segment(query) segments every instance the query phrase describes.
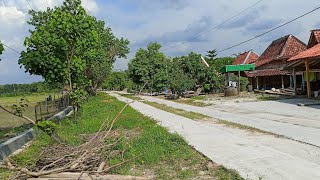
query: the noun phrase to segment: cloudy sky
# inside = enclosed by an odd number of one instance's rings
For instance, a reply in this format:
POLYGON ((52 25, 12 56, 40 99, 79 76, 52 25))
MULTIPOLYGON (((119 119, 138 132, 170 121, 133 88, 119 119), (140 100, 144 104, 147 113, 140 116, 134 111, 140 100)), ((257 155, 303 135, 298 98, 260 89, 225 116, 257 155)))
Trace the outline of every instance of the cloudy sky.
MULTIPOLYGON (((199 37, 198 35, 207 30, 212 28, 257 2, 257 0, 145 0, 83 0, 83 5, 89 13, 106 22, 107 26, 111 27, 116 35, 124 37, 130 40, 130 45, 131 51, 127 59, 118 59, 113 68, 119 70, 123 70, 127 68, 127 64, 134 55, 137 49, 146 47, 150 42, 155 41, 160 42, 163 46, 164 52, 169 56, 185 55, 192 51, 205 55, 207 50, 215 49, 220 50, 241 42, 294 18, 320 6, 320 0, 265 0, 255 6, 217 29, 208 32, 199 37)), ((28 34, 29 27, 26 22, 30 18, 27 12, 30 8, 26 0, 0 0, 0 38, 3 43, 19 51, 23 50, 23 43, 24 39, 28 34)), ((252 48, 256 52, 261 54, 271 41, 288 34, 293 34, 301 40, 307 43, 311 29, 320 28, 320 10, 313 13, 269 34, 250 42, 230 50, 220 53, 219 56, 229 56, 252 48)), ((7 48, 1 56, 0 67, 0 84, 15 83, 28 83, 41 80, 41 78, 24 73, 24 69, 19 67, 18 62, 19 54, 12 51, 7 48)), ((52 7, 61 5, 63 0, 29 0, 31 7, 35 10, 44 10, 48 6, 52 7)))

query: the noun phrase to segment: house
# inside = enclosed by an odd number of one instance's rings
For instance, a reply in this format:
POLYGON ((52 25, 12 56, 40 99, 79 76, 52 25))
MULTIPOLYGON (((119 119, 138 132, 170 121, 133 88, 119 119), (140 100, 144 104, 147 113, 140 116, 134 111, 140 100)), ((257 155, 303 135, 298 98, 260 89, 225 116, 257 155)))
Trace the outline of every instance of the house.
MULTIPOLYGON (((291 70, 294 72, 303 72, 303 77, 307 78, 303 78, 303 83, 304 85, 304 80, 306 79, 308 97, 311 97, 311 93, 314 92, 319 92, 320 90, 320 29, 315 29, 317 30, 312 30, 311 33, 308 44, 308 49, 302 52, 301 52, 295 56, 290 58, 288 61, 289 64, 287 65, 286 69, 291 70)), ((295 92, 297 91, 296 88, 298 86, 296 82, 294 81, 295 92)))
POLYGON ((233 63, 232 65, 247 64, 251 64, 256 62, 256 61, 259 57, 259 55, 258 55, 252 50, 248 51, 247 51, 243 53, 239 54, 233 63))
MULTIPOLYGON (((294 36, 292 35, 287 35, 276 40, 271 43, 268 47, 256 61, 255 63, 256 69, 255 71, 245 72, 246 76, 250 79, 251 85, 257 89, 262 89, 281 88, 283 89, 289 87, 293 87, 293 79, 291 75, 293 73, 283 69, 288 65, 287 60, 290 58, 307 49, 307 45, 294 36)), ((301 73, 297 80, 301 85, 302 80, 302 76, 301 73)))

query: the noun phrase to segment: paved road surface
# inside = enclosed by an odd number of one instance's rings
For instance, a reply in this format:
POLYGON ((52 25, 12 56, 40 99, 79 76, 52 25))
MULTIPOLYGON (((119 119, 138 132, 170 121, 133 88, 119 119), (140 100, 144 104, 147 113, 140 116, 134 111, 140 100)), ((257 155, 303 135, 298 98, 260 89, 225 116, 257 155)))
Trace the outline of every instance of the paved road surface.
MULTIPOLYGON (((144 114, 158 121, 160 125, 166 127, 171 131, 180 134, 193 147, 215 162, 229 168, 237 170, 243 178, 257 179, 259 178, 277 180, 284 179, 320 179, 320 149, 316 147, 283 138, 277 138, 271 135, 266 135, 254 133, 232 128, 225 127, 224 125, 204 121, 196 121, 160 110, 140 102, 136 101, 129 105, 144 114)), ((124 97, 110 93, 121 101, 126 102, 133 101, 124 97)))
POLYGON ((157 98, 153 97, 141 96, 143 99, 154 102, 185 110, 204 114, 216 118, 246 125, 287 137, 299 141, 320 147, 320 107, 300 107, 295 104, 297 100, 273 101, 248 102, 238 103, 223 103, 216 105, 205 107, 197 107, 157 98))

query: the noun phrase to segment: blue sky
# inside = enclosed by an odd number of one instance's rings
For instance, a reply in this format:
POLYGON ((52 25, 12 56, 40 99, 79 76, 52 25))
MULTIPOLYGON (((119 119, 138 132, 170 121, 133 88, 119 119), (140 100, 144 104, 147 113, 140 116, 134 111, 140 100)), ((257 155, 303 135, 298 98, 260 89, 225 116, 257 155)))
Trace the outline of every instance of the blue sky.
MULTIPOLYGON (((185 55, 192 51, 205 55, 205 52, 212 49, 223 49, 247 39, 300 15, 320 5, 320 0, 265 0, 253 8, 247 11, 221 27, 209 32, 202 36, 195 38, 198 34, 213 27, 258 1, 256 0, 213 0, 118 0, 83 0, 83 5, 89 13, 106 22, 107 26, 111 27, 116 35, 129 39, 131 51, 127 59, 120 59, 115 62, 114 69, 119 70, 124 70, 138 48, 145 48, 150 42, 155 41, 160 42, 163 46, 164 52, 169 56, 185 55)), ((1 41, 19 51, 23 50, 23 42, 28 33, 29 28, 26 22, 29 18, 27 12, 29 8, 26 0, 0 0, 0 23, 1 25, 0 36, 1 41)), ((227 56, 253 48, 258 53, 262 53, 267 46, 274 40, 288 34, 293 34, 303 41, 307 43, 311 29, 320 28, 319 10, 287 26, 251 42, 219 54, 219 56, 227 56)), ((41 77, 33 76, 24 73, 24 69, 19 67, 18 62, 19 54, 7 49, 1 57, 0 68, 0 84, 15 83, 28 83, 41 80, 41 77)), ((33 9, 38 10, 43 10, 48 6, 53 7, 61 4, 63 0, 29 0, 33 9)))

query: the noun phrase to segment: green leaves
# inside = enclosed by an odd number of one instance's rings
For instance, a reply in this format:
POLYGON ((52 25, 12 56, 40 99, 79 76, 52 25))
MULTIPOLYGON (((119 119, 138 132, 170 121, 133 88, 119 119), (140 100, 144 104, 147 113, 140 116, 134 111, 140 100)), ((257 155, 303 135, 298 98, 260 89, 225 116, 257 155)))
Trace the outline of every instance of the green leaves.
POLYGON ((117 57, 126 57, 129 51, 128 45, 129 41, 122 38, 118 39, 112 33, 110 28, 106 28, 104 22, 96 20, 96 18, 88 15, 81 5, 81 0, 64 0, 62 7, 49 8, 45 11, 30 11, 31 18, 28 24, 34 27, 30 31, 30 37, 26 37, 24 44, 27 50, 23 51, 18 63, 24 66, 27 72, 31 74, 40 75, 48 82, 58 85, 62 85, 76 83, 88 86, 89 82, 93 83, 89 86, 98 86, 103 82, 112 69, 112 65, 117 57))
MULTIPOLYGON (((0 55, 3 53, 4 49, 3 45, 0 41, 0 55)), ((0 60, 1 62, 1 58, 0 60)))
POLYGON ((166 78, 163 76, 167 76, 166 72, 165 70, 169 63, 169 59, 161 52, 160 51, 161 45, 157 43, 150 43, 145 51, 145 49, 139 49, 136 53, 135 58, 130 61, 129 66, 129 72, 130 76, 135 83, 139 84, 143 84, 147 82, 148 82, 150 87, 155 89, 156 90, 160 90, 165 88, 165 86, 166 78))

